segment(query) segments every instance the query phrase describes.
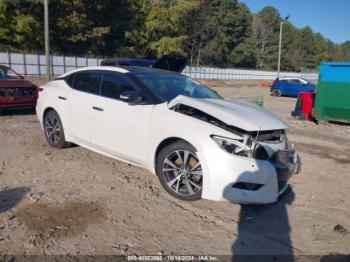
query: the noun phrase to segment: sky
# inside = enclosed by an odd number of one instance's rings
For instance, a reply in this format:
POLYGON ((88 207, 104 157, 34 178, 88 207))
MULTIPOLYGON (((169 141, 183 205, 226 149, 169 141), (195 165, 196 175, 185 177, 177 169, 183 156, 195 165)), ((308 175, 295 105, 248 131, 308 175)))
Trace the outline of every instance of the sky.
POLYGON ((321 33, 324 37, 329 39, 338 44, 350 40, 350 0, 241 0, 239 1, 245 3, 252 12, 257 13, 266 6, 270 5, 278 9, 282 17, 290 15, 290 20, 296 27, 301 28, 307 26, 311 27, 313 31, 321 33))

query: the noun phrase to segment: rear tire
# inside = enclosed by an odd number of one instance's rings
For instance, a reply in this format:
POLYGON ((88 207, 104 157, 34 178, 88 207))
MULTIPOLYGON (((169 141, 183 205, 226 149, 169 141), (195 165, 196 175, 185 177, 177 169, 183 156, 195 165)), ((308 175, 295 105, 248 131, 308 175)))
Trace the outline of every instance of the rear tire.
POLYGON ((50 146, 54 147, 55 148, 63 148, 68 147, 72 144, 67 142, 66 143, 63 126, 59 116, 57 112, 53 110, 51 110, 45 114, 43 126, 46 139, 50 146))
POLYGON ((197 156, 195 147, 183 141, 177 141, 163 148, 157 156, 156 168, 156 172, 160 182, 166 191, 176 198, 187 201, 201 200, 203 179, 201 164, 197 156))
POLYGON ((279 89, 274 89, 271 91, 271 95, 275 97, 279 97, 283 94, 282 93, 279 89))

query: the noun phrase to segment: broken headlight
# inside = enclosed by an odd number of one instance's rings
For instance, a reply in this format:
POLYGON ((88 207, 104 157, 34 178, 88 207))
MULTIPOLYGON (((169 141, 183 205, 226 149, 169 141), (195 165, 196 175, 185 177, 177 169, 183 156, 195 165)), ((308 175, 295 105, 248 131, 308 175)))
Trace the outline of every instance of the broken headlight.
POLYGON ((213 135, 213 136, 210 137, 224 150, 229 153, 240 156, 247 157, 251 157, 252 155, 252 147, 248 146, 247 142, 247 140, 245 144, 244 141, 231 139, 213 135))
POLYGON ((270 157, 265 149, 265 148, 255 141, 249 137, 248 136, 246 137, 242 140, 237 140, 213 135, 211 137, 222 149, 231 154, 244 157, 249 157, 261 160, 266 160, 270 157))

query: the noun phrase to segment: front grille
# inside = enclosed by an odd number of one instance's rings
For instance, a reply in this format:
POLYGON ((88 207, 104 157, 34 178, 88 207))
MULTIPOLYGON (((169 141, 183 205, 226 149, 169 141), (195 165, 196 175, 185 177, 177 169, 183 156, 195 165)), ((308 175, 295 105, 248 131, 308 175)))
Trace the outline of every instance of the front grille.
POLYGON ((22 87, 18 88, 0 88, 0 97, 11 97, 16 98, 21 97, 32 96, 34 95, 36 91, 36 87, 22 87))

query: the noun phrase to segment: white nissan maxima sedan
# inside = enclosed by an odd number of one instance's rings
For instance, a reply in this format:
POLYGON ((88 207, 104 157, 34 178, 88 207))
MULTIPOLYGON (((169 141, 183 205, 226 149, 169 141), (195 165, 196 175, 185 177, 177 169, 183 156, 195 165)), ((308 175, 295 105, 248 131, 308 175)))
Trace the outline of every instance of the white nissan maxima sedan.
POLYGON ((225 101, 214 91, 185 76, 172 72, 154 69, 137 67, 105 67, 101 66, 79 69, 63 75, 40 87, 36 111, 48 143, 55 148, 64 148, 73 143, 110 157, 142 167, 157 175, 163 187, 172 195, 182 200, 197 200, 201 198, 219 201, 223 200, 238 203, 273 203, 287 188, 289 178, 300 169, 299 158, 287 140, 285 131, 287 126, 274 115, 263 109, 242 101, 225 101))

